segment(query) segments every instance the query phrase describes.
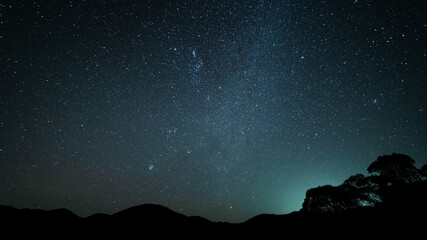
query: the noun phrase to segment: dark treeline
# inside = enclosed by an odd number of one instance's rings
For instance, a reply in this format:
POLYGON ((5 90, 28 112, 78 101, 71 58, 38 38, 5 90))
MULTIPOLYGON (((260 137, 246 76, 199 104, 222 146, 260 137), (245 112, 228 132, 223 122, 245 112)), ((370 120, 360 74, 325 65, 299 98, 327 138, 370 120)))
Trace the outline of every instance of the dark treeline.
POLYGON ((368 206, 372 207, 380 205, 387 200, 388 195, 391 190, 400 186, 412 184, 425 180, 427 176, 427 164, 420 169, 415 168, 415 161, 410 157, 403 154, 394 153, 390 155, 381 156, 366 169, 372 175, 366 176, 362 174, 358 174, 351 176, 340 185, 336 186, 328 185, 310 189, 306 192, 306 197, 304 201, 302 211, 329 212, 334 212, 354 208, 368 206))

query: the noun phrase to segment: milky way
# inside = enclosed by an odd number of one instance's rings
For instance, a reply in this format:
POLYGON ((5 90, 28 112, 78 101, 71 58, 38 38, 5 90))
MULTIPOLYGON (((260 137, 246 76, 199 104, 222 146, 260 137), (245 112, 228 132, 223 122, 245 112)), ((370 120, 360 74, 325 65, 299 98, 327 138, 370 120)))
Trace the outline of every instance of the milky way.
POLYGON ((0 204, 22 207, 50 209, 66 207, 84 217, 97 212, 112 213, 136 205, 147 203, 161 204, 187 215, 198 215, 213 220, 239 222, 261 213, 283 214, 300 209, 306 189, 326 184, 337 185, 352 174, 366 173, 366 167, 379 156, 396 152, 408 154, 420 165, 427 163, 426 71, 427 67, 427 35, 426 6, 420 1, 118 1, 8 1, 0 5, 0 204))

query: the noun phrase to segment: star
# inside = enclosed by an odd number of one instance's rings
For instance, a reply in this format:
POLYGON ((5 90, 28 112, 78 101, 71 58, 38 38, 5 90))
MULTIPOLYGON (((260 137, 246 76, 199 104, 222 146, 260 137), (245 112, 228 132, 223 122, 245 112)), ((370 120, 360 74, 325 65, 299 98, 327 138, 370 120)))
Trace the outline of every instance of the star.
POLYGON ((427 164, 427 151, 424 147, 427 134, 425 103, 427 52, 423 4, 416 8, 408 1, 297 1, 205 1, 201 4, 193 4, 189 1, 170 1, 166 4, 159 4, 155 1, 125 1, 108 4, 104 1, 84 1, 74 2, 41 0, 34 3, 9 4, 2 9, 1 28, 6 34, 1 34, 2 47, 1 52, 0 137, 0 151, 1 159, 0 176, 8 181, 0 181, 0 203, 28 209, 41 204, 41 208, 68 207, 81 216, 92 215, 94 208, 107 214, 147 202, 163 204, 173 210, 183 208, 182 214, 200 215, 214 221, 242 222, 255 215, 266 213, 282 214, 300 210, 307 189, 321 185, 341 184, 342 180, 355 173, 363 172, 376 156, 398 152, 409 155, 421 165, 427 164), (106 201, 108 195, 118 197, 106 201))

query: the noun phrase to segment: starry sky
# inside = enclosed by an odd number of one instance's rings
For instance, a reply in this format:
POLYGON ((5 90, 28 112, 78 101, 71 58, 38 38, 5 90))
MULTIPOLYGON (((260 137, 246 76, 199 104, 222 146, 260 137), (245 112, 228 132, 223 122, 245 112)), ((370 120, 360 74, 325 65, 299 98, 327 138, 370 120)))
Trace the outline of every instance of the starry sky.
POLYGON ((51 209, 65 207, 84 217, 97 212, 111 213, 145 203, 161 204, 186 215, 198 215, 214 221, 240 222, 261 213, 283 214, 300 209, 307 189, 327 184, 337 185, 354 173, 366 173, 367 166, 379 156, 396 152, 410 155, 418 165, 427 164, 427 55, 427 18, 425 1, 337 0, 313 1, 306 0, 190 1, 124 0, 106 1, 6 1, 0 2, 0 204, 17 207, 51 209))

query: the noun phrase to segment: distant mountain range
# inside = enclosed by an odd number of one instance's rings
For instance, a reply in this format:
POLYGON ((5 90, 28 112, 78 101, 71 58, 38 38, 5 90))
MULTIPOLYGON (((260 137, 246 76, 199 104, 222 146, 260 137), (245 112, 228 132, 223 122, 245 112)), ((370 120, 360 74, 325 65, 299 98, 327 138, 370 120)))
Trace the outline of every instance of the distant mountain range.
POLYGON ((380 205, 375 207, 363 207, 330 213, 299 211, 284 215, 277 215, 265 214, 256 216, 242 223, 236 224, 210 221, 201 217, 189 217, 159 205, 146 204, 129 208, 111 215, 103 214, 96 214, 83 219, 66 209, 50 210, 18 209, 8 206, 0 206, 0 217, 2 233, 16 237, 23 236, 43 236, 55 238, 91 236, 100 237, 131 237, 137 234, 140 238, 151 236, 165 237, 180 236, 190 238, 199 238, 237 236, 245 237, 258 236, 275 237, 284 235, 289 236, 314 237, 322 236, 349 237, 378 237, 393 236, 411 237, 425 235, 427 204, 427 181, 414 184, 407 184, 393 188, 394 197, 380 205))
POLYGON ((256 237, 267 238, 336 238, 344 239, 365 238, 399 238, 406 239, 425 238, 425 231, 427 224, 427 164, 420 169, 416 168, 412 158, 403 154, 394 153, 390 155, 380 156, 367 169, 371 175, 366 176, 359 174, 351 176, 339 186, 324 185, 308 190, 301 210, 284 215, 262 214, 241 223, 212 222, 201 217, 190 217, 173 211, 163 206, 151 204, 136 206, 110 215, 98 213, 83 219, 67 209, 50 210, 18 209, 8 206, 0 206, 0 238, 38 237, 60 239, 67 238, 138 238, 195 238, 199 239, 214 238, 252 238, 256 237))

